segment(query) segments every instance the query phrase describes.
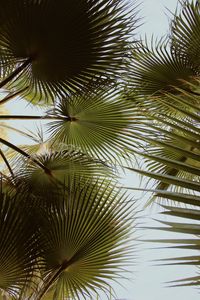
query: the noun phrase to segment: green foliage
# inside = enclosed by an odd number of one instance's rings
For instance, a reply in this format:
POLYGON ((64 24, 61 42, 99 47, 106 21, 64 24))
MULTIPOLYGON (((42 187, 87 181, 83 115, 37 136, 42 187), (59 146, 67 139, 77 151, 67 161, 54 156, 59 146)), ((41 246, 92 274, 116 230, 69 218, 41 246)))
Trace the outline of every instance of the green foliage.
POLYGON ((124 101, 119 91, 114 89, 102 88, 85 93, 72 95, 66 99, 62 99, 53 110, 48 112, 50 115, 61 118, 48 123, 50 136, 53 143, 60 142, 67 145, 71 145, 78 149, 99 159, 110 160, 115 160, 122 155, 127 144, 132 145, 133 143, 133 138, 131 134, 131 126, 135 116, 132 103, 127 101, 124 101), (125 131, 127 135, 123 135, 125 131))
MULTIPOLYGON (((66 96, 69 92, 79 90, 101 77, 106 78, 114 78, 122 65, 124 52, 127 46, 126 36, 132 28, 128 21, 128 15, 123 12, 127 4, 120 0, 115 1, 109 0, 90 1, 84 0, 60 0, 56 2, 47 0, 38 1, 6 1, 2 0, 0 3, 1 8, 0 19, 0 53, 3 82, 6 76, 10 76, 10 71, 20 66, 25 62, 22 70, 16 81, 14 80, 11 85, 14 90, 28 87, 22 94, 30 100, 46 102, 55 99, 56 96, 66 96)), ((10 79, 8 83, 10 87, 10 79)))
MULTIPOLYGON (((165 215, 189 220, 188 223, 168 221, 163 222, 165 231, 189 234, 188 239, 167 239, 160 241, 182 249, 199 250, 199 239, 200 145, 200 118, 199 61, 200 6, 199 1, 180 0, 181 11, 173 17, 169 35, 158 42, 151 41, 151 46, 144 42, 130 39, 130 34, 136 25, 136 13, 129 9, 126 0, 60 0, 56 2, 52 0, 0 0, 0 88, 6 88, 6 95, 0 102, 0 107, 20 96, 41 109, 41 115, 10 115, 1 109, 0 120, 12 119, 45 121, 46 133, 43 128, 36 133, 21 130, 0 122, 0 157, 2 161, 0 197, 0 287, 2 299, 35 300, 93 299, 103 292, 107 295, 114 295, 110 284, 124 277, 124 268, 133 261, 132 238, 134 229, 135 207, 134 202, 123 188, 119 188, 119 169, 135 171, 148 177, 154 188, 154 194, 147 204, 159 201, 165 215), (8 130, 26 137, 33 144, 14 145, 2 131, 8 130)), ((171 258, 173 264, 199 265, 200 256, 191 254, 187 257, 171 258)), ((199 285, 200 276, 180 280, 180 285, 199 285)))

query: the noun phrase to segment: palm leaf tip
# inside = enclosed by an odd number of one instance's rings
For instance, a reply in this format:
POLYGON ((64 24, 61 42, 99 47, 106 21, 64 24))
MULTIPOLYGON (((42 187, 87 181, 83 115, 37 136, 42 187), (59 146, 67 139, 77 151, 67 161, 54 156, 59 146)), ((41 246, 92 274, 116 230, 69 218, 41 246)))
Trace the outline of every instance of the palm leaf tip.
POLYGON ((1 12, 0 17, 1 21, 0 32, 0 54, 2 67, 7 71, 7 65, 18 67, 25 59, 28 63, 13 86, 17 87, 29 87, 24 93, 29 97, 40 99, 44 95, 53 98, 57 95, 64 95, 70 91, 76 90, 88 83, 95 77, 104 77, 114 75, 121 65, 128 37, 126 36, 130 29, 129 22, 124 11, 125 6, 125 2, 121 0, 101 0, 97 1, 79 0, 68 1, 60 0, 55 3, 55 1, 32 1, 1 1, 1 12))
POLYGON ((70 296, 81 299, 81 294, 89 295, 100 290, 106 291, 110 281, 116 279, 121 267, 127 263, 128 258, 127 254, 130 249, 130 244, 126 239, 129 235, 132 222, 131 217, 132 213, 130 207, 133 203, 129 202, 126 195, 121 194, 117 189, 111 188, 110 183, 106 184, 102 183, 101 189, 98 181, 98 185, 89 183, 83 188, 74 183, 70 192, 66 195, 64 208, 60 209, 53 213, 49 210, 47 217, 43 220, 41 229, 42 235, 42 246, 47 268, 52 273, 51 280, 47 282, 47 286, 53 283, 56 295, 64 293, 65 297, 70 296), (49 226, 51 223, 51 230, 49 226))
MULTIPOLYGON (((160 221, 163 226, 156 229, 179 234, 179 238, 165 239, 157 240, 153 240, 159 243, 163 243, 172 244, 168 247, 183 250, 191 250, 191 255, 163 259, 160 261, 164 261, 166 265, 186 265, 199 266, 200 258, 199 254, 200 244, 199 236, 200 230, 199 222, 200 218, 199 203, 200 197, 181 193, 171 192, 163 192, 159 195, 164 198, 169 199, 175 200, 175 204, 169 205, 163 205, 164 210, 162 213, 169 216, 175 220, 165 221, 160 221), (180 233, 184 234, 186 235, 180 238, 180 233), (181 220, 178 223, 177 220, 181 220)), ((199 276, 195 276, 197 277, 185 278, 176 280, 174 283, 177 283, 177 286, 198 285, 199 285, 199 276)), ((175 286, 175 284, 171 286, 175 286)))
POLYGON ((199 74, 200 57, 199 53, 200 47, 199 48, 200 40, 200 4, 198 0, 189 1, 187 0, 182 2, 181 10, 179 14, 174 16, 174 20, 172 21, 171 30, 171 37, 172 51, 181 57, 190 62, 191 67, 199 74))

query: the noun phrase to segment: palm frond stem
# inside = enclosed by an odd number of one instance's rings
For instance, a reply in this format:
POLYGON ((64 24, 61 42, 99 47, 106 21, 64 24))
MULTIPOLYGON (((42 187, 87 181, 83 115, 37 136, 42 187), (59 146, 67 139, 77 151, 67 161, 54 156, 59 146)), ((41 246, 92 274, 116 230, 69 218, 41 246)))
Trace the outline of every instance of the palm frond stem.
POLYGON ((12 177, 14 176, 14 174, 10 165, 6 157, 1 149, 0 150, 0 154, 8 169, 12 177))
POLYGON ((27 87, 21 89, 16 92, 12 93, 10 93, 1 100, 0 101, 0 105, 7 103, 8 101, 13 99, 15 97, 19 95, 24 92, 24 91, 28 89, 28 86, 25 86, 27 87))
MULTIPOLYGON (((41 289, 36 295, 32 295, 34 300, 41 300, 42 298, 51 287, 54 283, 59 277, 62 272, 74 262, 72 261, 64 261, 57 271, 53 273, 52 276, 50 276, 41 289)), ((30 299, 32 300, 32 298, 30 299)))
POLYGON ((42 168, 45 172, 46 173, 50 175, 51 175, 51 173, 49 169, 42 164, 37 160, 32 157, 26 152, 20 148, 13 144, 1 138, 0 139, 0 143, 2 143, 10 148, 11 148, 17 152, 21 154, 25 157, 29 159, 35 163, 37 165, 42 168))
POLYGON ((0 88, 2 88, 8 83, 11 81, 20 73, 31 63, 32 59, 33 58, 29 58, 26 60, 18 67, 9 75, 3 80, 0 83, 0 88))
POLYGON ((44 115, 45 116, 40 115, 36 116, 38 115, 33 116, 35 115, 0 115, 0 119, 13 120, 34 120, 32 119, 39 120, 53 120, 51 119, 56 120, 73 121, 73 118, 69 117, 56 116, 52 116, 44 115))

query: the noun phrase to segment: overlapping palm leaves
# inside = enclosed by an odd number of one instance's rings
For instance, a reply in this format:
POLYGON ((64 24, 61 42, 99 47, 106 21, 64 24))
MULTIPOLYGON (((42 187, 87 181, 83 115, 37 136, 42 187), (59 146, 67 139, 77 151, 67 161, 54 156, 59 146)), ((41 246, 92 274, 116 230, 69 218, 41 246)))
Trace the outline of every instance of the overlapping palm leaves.
POLYGON ((31 218, 30 210, 23 206, 23 198, 16 195, 12 198, 2 192, 2 183, 1 181, 0 204, 0 218, 1 228, 0 233, 1 237, 0 250, 0 289, 15 297, 19 294, 21 290, 28 287, 31 288, 32 283, 32 279, 38 259, 38 254, 36 250, 35 227, 33 222, 30 222, 31 218))
MULTIPOLYGON (((183 90, 184 98, 183 100, 181 96, 176 96, 169 94, 165 94, 165 99, 159 101, 165 111, 165 105, 168 106, 169 101, 172 99, 174 103, 173 105, 177 113, 181 113, 182 118, 181 119, 173 117, 158 112, 153 109, 152 111, 143 109, 143 112, 146 116, 145 126, 143 130, 144 131, 143 140, 143 147, 145 150, 140 152, 136 151, 134 152, 141 153, 147 159, 146 166, 150 172, 154 172, 154 174, 157 179, 162 178, 162 181, 170 182, 170 175, 173 183, 173 178, 179 174, 176 185, 186 188, 190 186, 181 182, 181 177, 190 179, 194 182, 195 178, 198 182, 199 174, 199 130, 198 122, 199 122, 198 106, 191 106, 190 101, 185 102, 186 93, 183 90), (181 103, 184 108, 181 108, 181 103)), ((200 100, 198 96, 192 99, 197 102, 200 100)), ((162 183, 157 186, 164 189, 164 185, 162 183)), ((188 98, 190 98, 191 94, 187 94, 188 98)))
POLYGON ((90 182, 83 188, 79 183, 73 184, 71 189, 67 191, 63 198, 63 207, 61 207, 52 214, 52 207, 45 213, 47 218, 41 217, 42 228, 41 233, 41 248, 46 265, 46 271, 51 273, 46 277, 47 282, 36 297, 36 299, 40 299, 40 293, 44 293, 51 284, 55 284, 55 294, 54 299, 64 299, 64 297, 83 298, 90 295, 91 292, 95 294, 102 290, 106 291, 108 287, 106 280, 110 279, 112 280, 117 278, 116 271, 124 265, 126 255, 129 251, 127 236, 130 234, 131 220, 131 212, 130 208, 132 204, 125 194, 121 193, 110 184, 102 181, 95 185, 90 182), (124 249, 124 242, 128 244, 124 249))
POLYGON ((26 160, 17 158, 10 164, 13 168, 12 182, 17 189, 21 188, 24 192, 32 194, 42 201, 43 205, 50 203, 51 198, 52 199, 59 201, 60 195, 63 195, 63 189, 68 187, 71 181, 71 177, 78 177, 80 181, 79 184, 84 186, 88 179, 95 180, 98 178, 113 177, 112 169, 104 164, 84 154, 79 151, 65 148, 65 150, 61 151, 54 151, 34 156, 34 160, 30 159, 26 160), (55 199, 50 196, 55 193, 55 199), (39 164, 35 164, 36 160, 39 164))
POLYGON ((169 40, 165 39, 159 41, 155 43, 152 38, 152 43, 151 47, 147 44, 142 42, 135 44, 131 52, 130 57, 129 73, 128 87, 138 91, 138 92, 144 96, 157 95, 162 95, 166 92, 178 93, 178 90, 173 88, 180 87, 184 87, 188 88, 186 83, 191 79, 197 75, 198 73, 188 59, 183 57, 172 50, 172 47, 169 40))
MULTIPOLYGON (((10 198, 10 206, 18 196, 23 203, 23 207, 28 210, 36 230, 29 233, 30 248, 25 248, 32 262, 22 272, 22 281, 17 279, 14 272, 8 276, 11 280, 6 281, 0 277, 0 288, 9 293, 40 300, 43 296, 51 299, 80 298, 92 297, 100 290, 107 292, 110 280, 118 278, 115 274, 123 265, 127 253, 124 246, 132 223, 132 202, 108 180, 115 161, 119 162, 125 152, 143 156, 146 169, 136 171, 156 180, 156 196, 174 201, 170 206, 165 204, 166 214, 181 217, 199 220, 199 164, 200 160, 199 145, 200 138, 199 115, 199 19, 199 1, 182 1, 182 11, 179 16, 175 16, 169 40, 159 42, 156 46, 151 48, 141 43, 134 44, 129 53, 125 52, 130 28, 125 12, 124 1, 100 0, 69 1, 59 0, 58 4, 53 1, 21 0, 15 2, 2 0, 0 16, 0 55, 2 80, 0 87, 6 86, 12 93, 22 94, 25 98, 36 103, 49 102, 53 100, 54 104, 39 119, 50 119, 48 126, 50 137, 45 143, 49 147, 42 153, 34 153, 30 147, 18 147, 1 138, 1 142, 10 147, 21 155, 12 158, 4 151, 5 162, 9 171, 2 174, 2 204, 10 198), (124 93, 112 85, 123 66, 125 56, 128 63, 124 93), (173 203, 186 204, 184 208, 178 208, 173 203), (195 209, 188 206, 190 203, 195 209)), ((199 235, 199 225, 168 222, 166 230, 199 235)), ((177 241, 177 246, 191 249, 200 249, 198 236, 196 240, 188 239, 177 241)), ((199 264, 199 255, 181 259, 184 263, 199 264)), ((199 284, 199 276, 186 282, 199 284)), ((16 269, 21 263, 20 259, 16 261, 16 269)), ((124 77, 119 84, 124 85, 124 77)), ((2 220, 6 219, 2 210, 2 220)))
POLYGON ((181 12, 174 17, 171 28, 171 43, 172 51, 185 60, 187 60, 196 71, 199 76, 199 66, 200 62, 199 51, 199 42, 200 20, 200 5, 199 1, 185 1, 181 1, 182 7, 181 12))
MULTIPOLYGON (((199 124, 199 111, 200 103, 199 88, 198 33, 200 29, 199 1, 182 1, 182 12, 174 18, 170 39, 167 46, 154 47, 155 51, 145 50, 141 51, 135 50, 133 59, 132 82, 127 86, 132 87, 132 91, 128 90, 126 95, 130 99, 135 94, 134 84, 138 92, 132 99, 138 107, 138 112, 146 117, 145 122, 140 123, 141 131, 141 152, 137 149, 133 152, 143 156, 144 168, 137 172, 156 180, 155 199, 165 199, 163 207, 166 215, 184 218, 187 222, 176 221, 162 222, 165 226, 164 230, 171 232, 184 233, 190 236, 180 239, 166 239, 159 242, 169 243, 179 248, 197 250, 196 254, 168 260, 175 264, 199 265, 199 252, 199 206, 200 176, 199 167, 200 155, 199 148, 200 137, 199 124)), ((182 279, 176 284, 191 285, 199 285, 199 274, 195 277, 182 279)))
MULTIPOLYGON (((165 115, 154 112, 153 117, 155 120, 155 126, 150 127, 149 133, 144 140, 148 145, 147 149, 142 154, 146 161, 146 165, 149 170, 147 171, 142 170, 140 173, 149 176, 157 181, 155 197, 160 201, 164 199, 171 202, 166 205, 162 205, 165 210, 165 214, 188 219, 188 223, 176 222, 161 222, 167 226, 164 230, 173 232, 190 234, 191 237, 173 240, 168 239, 159 241, 166 243, 171 243, 179 248, 195 250, 199 250, 199 225, 191 222, 194 220, 199 221, 199 206, 200 196, 199 198, 200 187, 199 183, 200 177, 199 165, 200 161, 199 143, 200 139, 199 124, 199 107, 186 104, 185 99, 186 94, 183 90, 184 96, 184 110, 179 104, 182 100, 181 96, 165 95, 165 97, 173 98, 173 101, 177 101, 176 106, 177 112, 181 111, 182 119, 170 117, 165 115)), ((197 251, 196 254, 186 257, 172 259, 170 263, 179 264, 183 264, 198 265, 200 255, 197 251)), ((199 285, 199 276, 182 280, 173 284, 194 285, 199 285)), ((200 102, 199 96, 195 96, 196 103, 200 102)), ((191 93, 186 96, 191 97, 191 93)))
MULTIPOLYGON (((54 299, 65 299, 65 297, 82 298, 84 294, 88 295, 102 291, 108 292, 109 288, 108 280, 114 280, 126 261, 130 245, 128 240, 133 220, 133 203, 126 194, 118 189, 109 182, 99 179, 94 182, 89 181, 82 187, 80 179, 71 176, 71 185, 63 189, 62 198, 59 206, 55 206, 53 200, 49 202, 48 206, 44 205, 37 206, 33 200, 34 195, 28 195, 19 188, 16 195, 11 197, 1 193, 1 208, 0 212, 1 230, 1 244, 0 259, 1 263, 0 272, 0 288, 14 296, 21 294, 22 299, 28 295, 39 300, 53 285, 55 290, 54 299), (33 294, 31 295, 31 285, 33 294)), ((47 196, 55 198, 55 193, 47 196)))

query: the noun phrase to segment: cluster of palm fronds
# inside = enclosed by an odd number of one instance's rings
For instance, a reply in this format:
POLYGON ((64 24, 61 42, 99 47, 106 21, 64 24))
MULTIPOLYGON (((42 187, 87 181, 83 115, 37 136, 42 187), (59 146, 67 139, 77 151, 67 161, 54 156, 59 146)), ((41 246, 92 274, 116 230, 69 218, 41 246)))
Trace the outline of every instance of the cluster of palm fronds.
MULTIPOLYGON (((7 94, 0 102, 0 154, 2 168, 0 182, 0 287, 4 299, 54 300, 95 298, 103 292, 109 295, 111 282, 119 279, 125 266, 133 260, 132 245, 130 238, 134 228, 134 202, 124 189, 119 188, 117 170, 123 166, 156 180, 155 196, 159 199, 171 199, 172 206, 164 205, 166 214, 199 221, 200 129, 199 103, 200 99, 200 53, 200 1, 181 1, 181 13, 174 16, 169 37, 150 47, 130 36, 136 27, 136 13, 125 0, 19 0, 0 0, 0 87, 7 94), (19 96, 36 106, 43 106, 43 115, 9 115, 1 109, 7 102, 15 100, 15 106, 19 96), (46 121, 47 131, 45 135, 39 133, 39 138, 2 122, 9 119, 46 121), (20 145, 11 143, 3 134, 3 129, 17 132, 35 141, 32 145, 20 145), (143 168, 130 167, 138 156, 142 156, 143 168), (179 207, 176 203, 185 204, 179 207)), ((199 225, 168 222, 165 230, 199 235, 199 225)), ((199 250, 199 239, 190 238, 177 241, 177 246, 199 250)), ((185 263, 199 264, 199 255, 181 259, 185 263)), ((190 284, 198 284, 200 280, 198 276, 185 281, 190 284)))

